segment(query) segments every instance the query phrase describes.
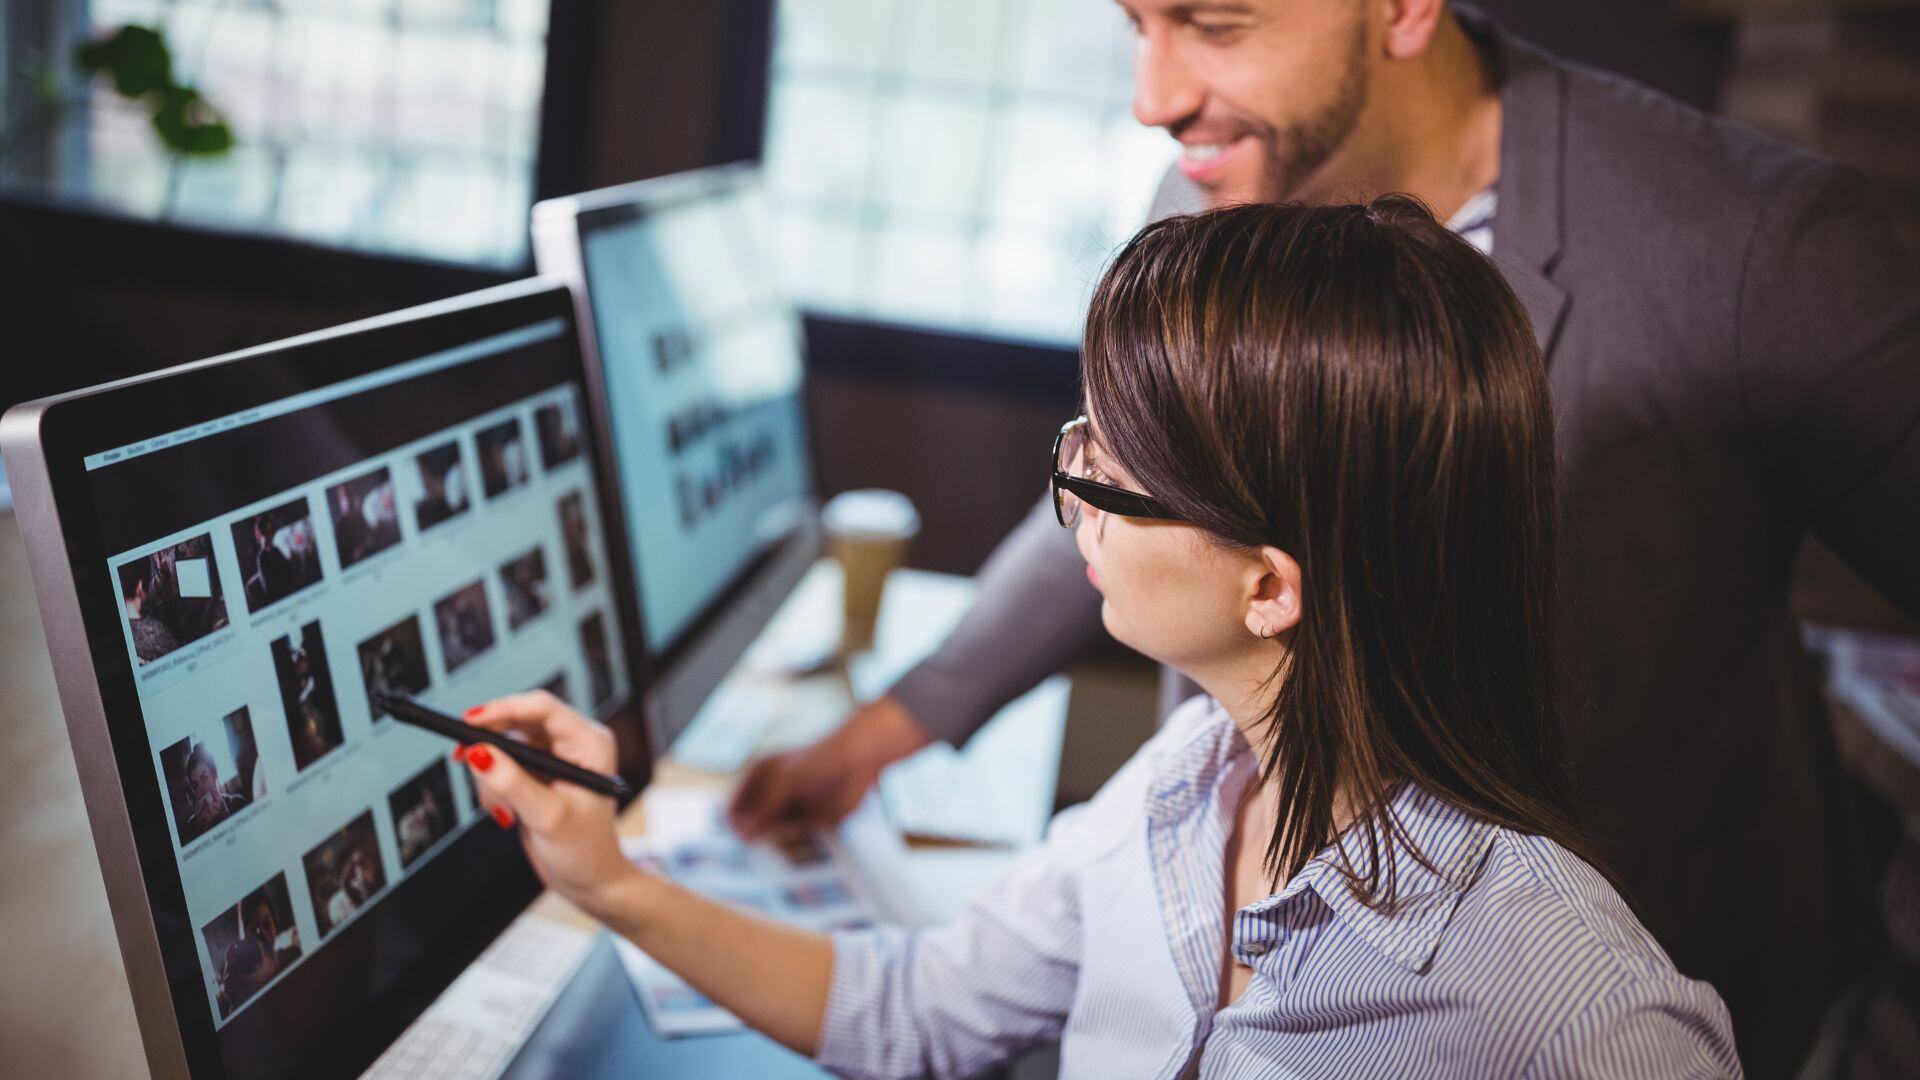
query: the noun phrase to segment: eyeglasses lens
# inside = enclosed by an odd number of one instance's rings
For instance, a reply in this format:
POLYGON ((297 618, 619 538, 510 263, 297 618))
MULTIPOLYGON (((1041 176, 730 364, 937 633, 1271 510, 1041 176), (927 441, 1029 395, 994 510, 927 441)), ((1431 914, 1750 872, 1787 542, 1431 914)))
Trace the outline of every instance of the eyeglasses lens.
MULTIPOLYGON (((1073 477, 1080 477, 1084 474, 1087 427, 1083 424, 1067 430, 1061 439, 1055 467, 1057 471, 1073 477)), ((1080 513, 1080 499, 1071 492, 1056 485, 1054 492, 1057 516, 1063 525, 1070 527, 1076 523, 1080 513)))

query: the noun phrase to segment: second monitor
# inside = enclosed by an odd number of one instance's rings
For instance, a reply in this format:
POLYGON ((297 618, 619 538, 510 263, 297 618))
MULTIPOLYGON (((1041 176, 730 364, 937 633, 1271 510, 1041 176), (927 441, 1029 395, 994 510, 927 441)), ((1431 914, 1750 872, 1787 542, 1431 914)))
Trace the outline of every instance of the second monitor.
POLYGON ((821 552, 804 398, 801 320, 778 286, 763 197, 754 170, 734 165, 539 203, 533 210, 534 247, 540 272, 567 282, 574 294, 583 343, 599 374, 589 391, 606 427, 623 514, 618 526, 631 553, 642 625, 637 639, 650 677, 645 708, 656 750, 664 753, 821 552))

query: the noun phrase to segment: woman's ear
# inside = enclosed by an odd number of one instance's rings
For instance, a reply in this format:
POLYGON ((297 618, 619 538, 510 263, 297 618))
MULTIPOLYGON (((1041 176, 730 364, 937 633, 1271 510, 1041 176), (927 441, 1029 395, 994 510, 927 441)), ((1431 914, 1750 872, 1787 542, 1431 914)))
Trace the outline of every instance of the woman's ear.
POLYGON ((1300 568, 1293 558, 1278 548, 1263 546, 1255 552, 1256 564, 1247 603, 1246 624, 1250 633, 1262 638, 1276 638, 1290 630, 1298 623, 1301 613, 1300 568))

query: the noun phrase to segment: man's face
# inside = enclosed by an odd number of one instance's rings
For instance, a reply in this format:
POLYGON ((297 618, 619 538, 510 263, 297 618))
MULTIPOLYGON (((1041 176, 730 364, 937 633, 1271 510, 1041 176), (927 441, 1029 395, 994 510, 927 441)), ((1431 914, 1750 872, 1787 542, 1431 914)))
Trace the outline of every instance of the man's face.
POLYGON ((1134 115, 1144 125, 1163 127, 1183 145, 1179 168, 1205 192, 1211 205, 1294 199, 1347 142, 1361 118, 1370 85, 1368 6, 1361 0, 1117 0, 1136 28, 1134 115))

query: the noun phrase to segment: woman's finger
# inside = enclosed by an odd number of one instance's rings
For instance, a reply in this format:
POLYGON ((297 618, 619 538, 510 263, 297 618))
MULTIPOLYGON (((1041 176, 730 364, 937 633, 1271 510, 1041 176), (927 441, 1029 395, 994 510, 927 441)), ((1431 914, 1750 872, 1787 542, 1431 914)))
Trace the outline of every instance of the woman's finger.
POLYGON ((467 749, 463 756, 484 799, 505 807, 531 830, 546 832, 556 827, 565 814, 563 798, 547 784, 533 777, 509 757, 483 744, 477 744, 467 749))
POLYGON ((612 733, 603 725, 582 716, 545 690, 502 697, 469 711, 469 721, 477 726, 523 734, 530 744, 549 749, 564 759, 602 772, 611 771, 617 766, 618 754, 612 733))

